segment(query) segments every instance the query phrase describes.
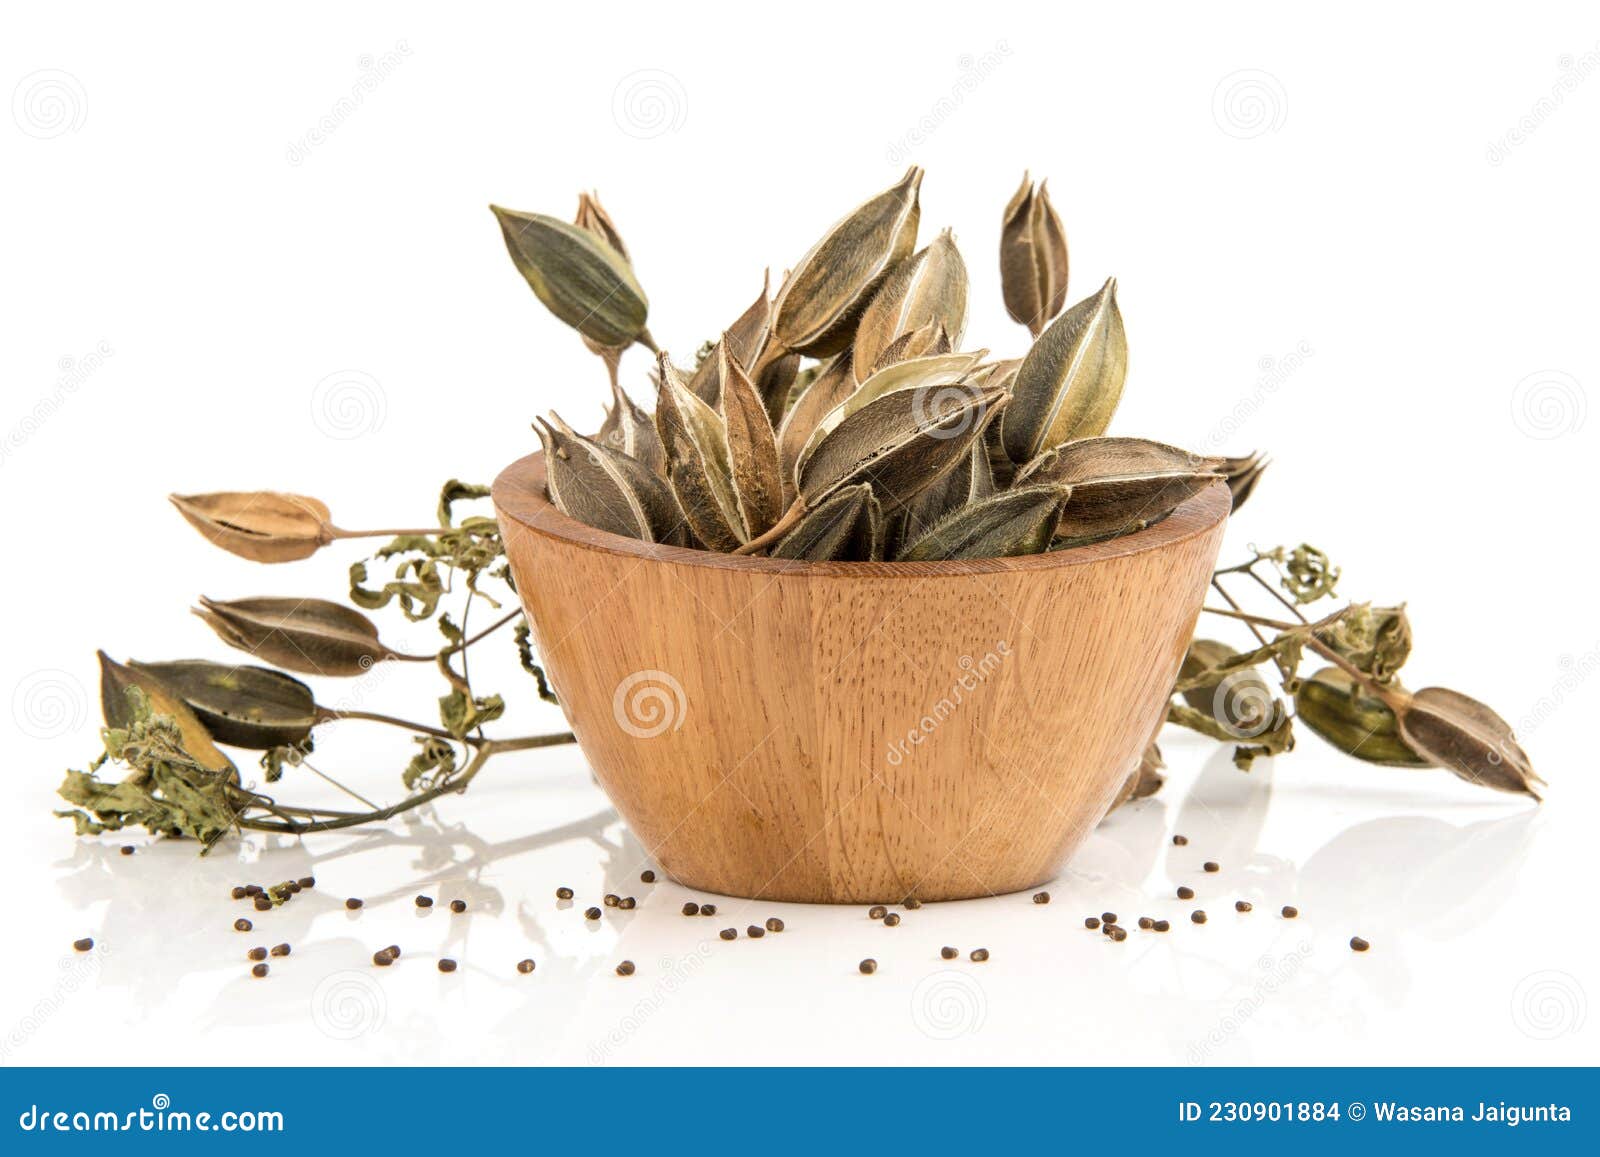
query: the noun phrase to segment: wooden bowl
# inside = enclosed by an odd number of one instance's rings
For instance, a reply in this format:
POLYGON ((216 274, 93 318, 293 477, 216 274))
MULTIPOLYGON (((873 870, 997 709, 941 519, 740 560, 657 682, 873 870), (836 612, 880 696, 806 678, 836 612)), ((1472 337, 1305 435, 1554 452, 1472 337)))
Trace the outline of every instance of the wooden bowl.
POLYGON ((1231 499, 1220 481, 1147 530, 1094 546, 1021 558, 929 563, 813 563, 744 557, 642 543, 585 526, 559 513, 546 498, 543 466, 537 453, 511 464, 492 491, 511 566, 544 664, 579 743, 605 791, 659 865, 685 887, 742 897, 846 904, 966 898, 1026 889, 1051 879, 1104 815, 1159 724, 1213 569, 1231 499))

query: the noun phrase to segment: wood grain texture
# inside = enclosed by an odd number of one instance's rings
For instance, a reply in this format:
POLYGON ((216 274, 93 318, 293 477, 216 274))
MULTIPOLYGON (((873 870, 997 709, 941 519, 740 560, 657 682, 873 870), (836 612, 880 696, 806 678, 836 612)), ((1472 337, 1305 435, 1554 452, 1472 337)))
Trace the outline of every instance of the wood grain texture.
POLYGON ((662 868, 685 886, 734 896, 851 903, 968 898, 1029 888, 1053 877, 1102 817, 1157 726, 1214 568, 1230 500, 1221 481, 1145 532, 1071 551, 1017 558, 935 563, 814 563, 740 557, 643 543, 600 532, 565 517, 546 501, 539 454, 508 466, 492 487, 506 548, 541 656, 579 743, 609 797, 662 868))

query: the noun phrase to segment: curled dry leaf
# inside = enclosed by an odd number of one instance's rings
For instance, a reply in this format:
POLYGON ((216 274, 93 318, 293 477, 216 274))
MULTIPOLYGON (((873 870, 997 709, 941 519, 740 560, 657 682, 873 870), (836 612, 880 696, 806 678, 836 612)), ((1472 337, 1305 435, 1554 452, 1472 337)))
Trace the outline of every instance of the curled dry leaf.
POLYGON ((710 550, 733 551, 744 541, 728 455, 726 429, 721 416, 691 391, 664 352, 657 361, 660 384, 655 420, 666 457, 668 479, 674 496, 696 539, 710 550))
POLYGON ((842 488, 806 515, 795 528, 772 549, 771 557, 813 561, 848 560, 877 560, 883 557, 883 520, 880 506, 867 483, 842 488))
POLYGON ((1408 660, 1413 642, 1411 624, 1404 607, 1376 607, 1366 604, 1356 604, 1327 627, 1316 632, 1316 638, 1360 670, 1382 682, 1390 682, 1408 660))
POLYGON ((1447 688, 1429 687, 1396 700, 1401 735, 1409 747, 1432 763, 1467 781, 1501 791, 1529 795, 1539 800, 1535 786, 1545 783, 1534 771, 1528 756, 1516 742, 1511 727, 1487 705, 1447 688))
POLYGON ((102 650, 98 655, 101 672, 101 699, 102 713, 106 726, 113 729, 127 729, 137 721, 134 702, 127 693, 131 687, 142 692, 152 714, 171 718, 178 730, 184 751, 208 771, 233 771, 234 764, 216 745, 211 734, 193 711, 156 676, 115 662, 102 650))
POLYGON ((335 538, 328 507, 318 499, 300 495, 270 491, 226 492, 168 496, 185 519, 219 548, 256 562, 279 563, 307 558, 335 538))
POLYGON ((511 260, 540 300, 555 316, 604 349, 626 348, 645 334, 649 304, 626 257, 600 236, 578 226, 541 214, 524 213, 491 206, 500 224, 511 260))
POLYGON ((994 558, 1041 553, 1049 547, 1057 517, 1069 491, 1066 487, 1042 485, 1015 488, 980 499, 956 510, 908 545, 897 557, 902 561, 925 561, 994 558))
POLYGON ((667 485, 637 461, 577 434, 554 414, 553 424, 541 421, 537 427, 546 452, 547 489, 552 501, 563 513, 597 529, 649 542, 681 543, 683 518, 667 485))
POLYGON ((826 357, 848 347, 858 316, 891 267, 912 252, 920 216, 919 190, 924 171, 913 165, 898 184, 867 201, 831 227, 785 279, 773 306, 769 357, 779 351, 826 357))
POLYGON ((225 643, 276 666, 302 674, 348 677, 358 675, 387 660, 411 658, 391 650, 379 640, 377 627, 366 616, 353 609, 327 600, 269 597, 219 601, 202 597, 195 613, 211 627, 225 643))
POLYGON ((1073 495, 1063 509, 1058 534, 1071 543, 1091 541, 1143 528, 1167 516, 1172 510, 1220 477, 1206 466, 1206 460, 1165 444, 1132 438, 1088 438, 1063 445, 1034 460, 1017 475, 1016 485, 1050 482, 1071 485, 1073 495))
POLYGON ((1002 435, 1008 456, 1020 465, 1066 442, 1103 435, 1121 397, 1127 366, 1127 343, 1115 296, 1115 280, 1109 278, 1097 294, 1071 307, 1043 332, 1019 367, 1012 390, 1014 395, 1003 420, 1002 435))
POLYGON ((932 334, 942 329, 950 346, 959 345, 965 327, 968 295, 968 271, 949 230, 945 230, 928 246, 895 265, 862 313, 853 341, 853 366, 857 379, 866 379, 883 361, 884 354, 896 340, 932 326, 928 345, 932 345, 932 334))
POLYGON ((1062 223, 1050 201, 1046 182, 1034 186, 1025 172, 1022 183, 1005 210, 1000 243, 1000 261, 1002 292, 1008 314, 1018 323, 1026 326, 1035 337, 1065 307, 1068 281, 1068 251, 1062 223))
POLYGON ((260 750, 303 744, 319 717, 310 687, 286 673, 269 668, 223 664, 204 660, 178 660, 159 662, 130 661, 129 666, 158 680, 168 692, 186 704, 217 742, 240 748, 260 750))
POLYGON ((1301 681, 1295 692, 1296 719, 1336 749, 1366 762, 1391 766, 1420 767, 1430 766, 1429 761, 1412 750, 1403 739, 1395 713, 1382 699, 1367 692, 1345 671, 1337 667, 1326 667, 1301 681))

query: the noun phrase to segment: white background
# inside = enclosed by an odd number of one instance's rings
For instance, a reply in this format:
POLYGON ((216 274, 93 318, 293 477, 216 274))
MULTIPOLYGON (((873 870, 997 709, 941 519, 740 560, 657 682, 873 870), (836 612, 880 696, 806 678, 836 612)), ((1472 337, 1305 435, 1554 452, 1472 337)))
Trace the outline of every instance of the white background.
MULTIPOLYGON (((283 5, 250 14, 208 6, 36 5, 9 9, 0 38, 0 129, 6 622, 0 1000, 5 1063, 110 1062, 1572 1062, 1596 1060, 1592 720, 1600 699, 1600 628, 1593 609, 1597 218, 1600 30, 1592 5, 1520 5, 1491 15, 1346 4, 1335 19, 1271 5, 1007 5, 565 6, 283 5), (1170 737, 1171 780, 1159 796, 1109 820, 1038 909, 1025 896, 927 907, 886 930, 860 912, 724 902, 730 920, 685 921, 677 886, 635 882, 647 860, 569 748, 494 764, 474 789, 380 835, 227 844, 203 862, 189 845, 78 841, 50 812, 61 770, 96 753, 95 648, 146 659, 227 654, 187 608, 197 595, 336 594, 357 547, 270 572, 210 550, 163 502, 167 492, 268 486, 321 495, 349 527, 425 520, 444 477, 484 480, 535 444, 528 422, 549 407, 592 426, 604 395, 600 364, 537 304, 509 266, 487 202, 569 214, 579 188, 597 187, 630 243, 660 342, 686 359, 836 217, 912 162, 925 165, 924 237, 953 224, 975 282, 970 341, 1015 356, 1026 337, 1001 311, 994 254, 1000 211, 1025 168, 1048 178, 1071 243, 1074 298, 1117 275, 1133 362, 1116 431, 1277 459, 1224 549, 1311 540, 1343 566, 1348 597, 1409 602, 1418 640, 1410 684, 1448 683, 1488 701, 1514 722, 1551 788, 1542 808, 1470 788, 1444 774, 1355 766, 1306 736, 1294 754, 1243 777, 1210 744, 1170 737), (1080 923, 1102 909, 1182 917, 1170 891, 1208 857, 1225 868, 1203 882, 1213 922, 1112 946, 1080 923), (320 888, 240 938, 226 887, 311 872, 320 888), (551 898, 557 884, 638 894, 641 907, 594 930, 551 898), (244 940, 296 944, 266 982, 245 975, 244 940), (713 932, 774 913, 789 921, 784 936, 724 946, 713 932), (411 909, 419 891, 473 903, 468 917, 411 909), (992 949, 987 965, 941 963, 943 943, 992 949), (394 940, 408 957, 379 976, 368 954, 394 940), (88 961, 68 949, 83 934, 103 945, 88 961), (1290 900, 1306 912, 1294 925, 1271 915, 1290 900)), ((383 801, 397 798, 404 741, 344 724, 318 744, 322 759, 383 801)), ((513 700, 511 728, 560 726, 503 655, 477 672, 513 700)), ((372 691, 394 708, 438 693, 424 673, 372 691)), ((384 620, 386 637, 427 647, 430 630, 384 620)))

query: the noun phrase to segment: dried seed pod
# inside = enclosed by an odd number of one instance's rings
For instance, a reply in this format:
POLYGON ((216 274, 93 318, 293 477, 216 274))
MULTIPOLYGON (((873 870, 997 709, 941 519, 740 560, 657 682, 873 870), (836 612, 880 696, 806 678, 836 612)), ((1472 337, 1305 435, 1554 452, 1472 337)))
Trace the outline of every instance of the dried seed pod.
POLYGON ((1014 397, 1002 421, 1001 435, 1009 458, 1020 464, 1069 441, 1102 435, 1121 397, 1127 365, 1127 343, 1115 296, 1115 279, 1109 279, 1097 294, 1071 307, 1042 333, 1019 368, 1012 389, 1014 397))
POLYGON ((850 354, 846 351, 825 363, 785 414, 777 434, 778 451, 786 501, 794 498, 796 467, 802 453, 822 419, 844 403, 859 386, 852 370, 850 354))
POLYGON ((616 381, 612 381, 613 402, 606 407, 606 419, 593 437, 594 441, 633 460, 654 475, 665 476, 665 456, 653 418, 633 401, 616 381))
POLYGON ((1171 511, 1221 477, 1209 469, 1205 460, 1175 447, 1136 438, 1084 438, 1041 454, 1016 475, 1015 484, 1063 483, 1072 486, 1072 496, 1062 511, 1058 535, 1072 543, 1091 541, 1137 530, 1167 516, 1171 511))
POLYGON ((255 666, 236 666, 201 660, 186 660, 146 663, 130 659, 129 666, 152 675, 192 710, 211 736, 219 742, 246 749, 261 750, 304 743, 319 717, 310 687, 281 671, 255 666))
POLYGON ((1270 463, 1260 452, 1243 457, 1225 457, 1208 459, 1213 468, 1226 477, 1232 499, 1232 510, 1236 513, 1250 497, 1261 475, 1270 463))
POLYGON ((1049 546, 1062 504, 1066 501, 1071 488, 1047 485, 1021 487, 1001 492, 960 507, 899 553, 899 561, 922 561, 991 558, 1040 553, 1049 546))
POLYGON ((909 390, 924 391, 928 397, 937 397, 952 388, 963 385, 983 354, 957 353, 911 359, 891 365, 875 373, 846 395, 841 402, 818 418, 796 459, 796 475, 816 448, 845 421, 869 405, 894 392, 909 390))
POLYGON ((767 357, 780 350, 819 357, 837 353, 849 346, 857 318, 891 267, 912 252, 920 217, 919 190, 924 171, 913 165, 897 185, 873 197, 830 228, 786 278, 774 303, 767 357))
POLYGON ((944 355, 952 352, 953 347, 948 333, 941 324, 930 323, 897 337, 877 356, 867 376, 897 363, 919 357, 944 355))
MULTIPOLYGON (((727 354, 742 367, 753 367, 765 344, 772 308, 769 295, 770 277, 769 270, 764 276, 762 289, 758 297, 723 334, 717 345, 726 348, 727 354)), ((721 400, 722 378, 722 365, 714 350, 702 361, 688 381, 691 390, 711 406, 718 406, 721 400)))
POLYGON ((775 433, 762 398, 740 364, 730 353, 727 334, 712 355, 720 364, 721 398, 720 407, 726 433, 734 497, 746 541, 766 532, 784 512, 785 502, 775 433))
POLYGON ((208 729, 177 693, 169 689, 164 682, 151 673, 117 663, 101 650, 98 654, 101 672, 101 702, 103 719, 109 729, 127 728, 135 722, 135 713, 128 692, 136 686, 147 701, 151 714, 171 717, 179 731, 183 750, 206 770, 217 772, 234 772, 234 764, 216 745, 208 729))
POLYGON ((950 343, 958 346, 965 328, 968 292, 968 271, 948 228, 926 247, 895 265, 865 308, 856 329, 852 349, 854 371, 859 380, 868 377, 877 366, 883 353, 896 339, 929 325, 944 329, 950 343))
POLYGON ((1432 766, 1429 761, 1412 750, 1401 735, 1399 722, 1391 708, 1381 699, 1368 693, 1345 671, 1336 667, 1326 667, 1301 681, 1295 692, 1296 718, 1318 736, 1342 752, 1369 763, 1408 767, 1432 766))
POLYGON ((312 675, 357 676, 385 660, 405 657, 383 645, 373 622, 356 610, 327 600, 268 597, 221 601, 201 597, 201 607, 194 611, 229 645, 290 671, 312 675))
POLYGON ((1127 777, 1108 811, 1112 811, 1133 799, 1144 798, 1154 794, 1164 783, 1164 778, 1160 773, 1166 766, 1158 745, 1152 741, 1145 749, 1139 763, 1127 777))
POLYGON ((731 552, 745 540, 733 486, 731 465, 728 455, 726 428, 721 416, 690 390, 664 352, 658 359, 660 387, 655 418, 665 453, 670 486, 694 535, 708 549, 731 552))
POLYGON ((666 484, 641 464, 610 448, 577 434, 554 413, 549 422, 541 420, 536 425, 545 453, 547 493, 560 511, 594 528, 642 541, 682 543, 684 519, 676 501, 666 484))
MULTIPOLYGON (((993 496, 997 490, 986 447, 987 431, 993 427, 1002 409, 991 409, 983 434, 974 440, 966 455, 942 480, 926 488, 908 507, 904 529, 906 539, 918 538, 947 517, 964 507, 993 496)), ((902 550, 907 544, 904 540, 896 545, 902 550)))
POLYGON ((327 506, 319 500, 307 496, 269 491, 221 492, 190 495, 169 495, 169 499, 189 523, 217 546, 236 555, 261 563, 281 563, 307 558, 336 537, 327 506))
POLYGON ((868 483, 861 483, 840 489, 806 515, 795 528, 772 549, 771 557, 814 561, 847 560, 877 560, 883 557, 883 522, 881 508, 868 483))
POLYGON ((1195 639, 1191 644, 1180 669, 1180 680, 1203 679, 1198 683, 1181 691, 1183 698, 1193 709, 1208 715, 1230 734, 1240 738, 1256 736, 1269 729, 1282 710, 1265 679, 1253 668, 1232 671, 1218 675, 1205 675, 1213 668, 1237 657, 1239 653, 1233 648, 1215 640, 1195 639))
POLYGON ((1006 207, 1002 225, 1000 256, 1002 292, 1007 310, 1012 319, 1027 327, 1035 337, 1065 307, 1068 276, 1068 252, 1062 223, 1050 201, 1046 182, 1034 186, 1025 172, 1021 185, 1006 207))
POLYGON ((1488 706, 1456 691, 1432 686, 1395 700, 1401 735, 1409 746, 1432 763, 1467 781, 1501 791, 1524 794, 1540 799, 1534 785, 1545 783, 1534 771, 1528 757, 1515 740, 1512 728, 1488 706))
POLYGON ((603 349, 625 348, 644 336, 649 304, 625 255, 617 251, 608 241, 585 229, 542 214, 524 213, 490 206, 499 221, 512 262, 544 305, 558 318, 603 349))

